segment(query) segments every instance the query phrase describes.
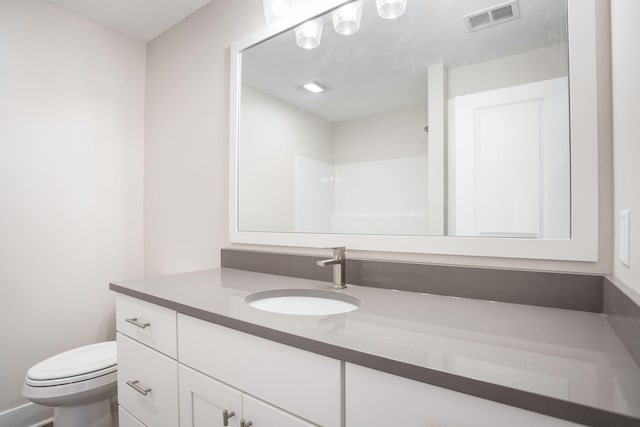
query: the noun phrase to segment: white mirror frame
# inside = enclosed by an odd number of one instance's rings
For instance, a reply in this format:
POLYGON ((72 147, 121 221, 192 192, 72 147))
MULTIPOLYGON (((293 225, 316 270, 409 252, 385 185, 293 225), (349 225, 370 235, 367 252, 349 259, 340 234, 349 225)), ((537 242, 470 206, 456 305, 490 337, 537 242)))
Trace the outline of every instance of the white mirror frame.
MULTIPOLYGON (((568 0, 568 20, 571 141, 571 240, 552 240, 474 237, 325 234, 239 231, 238 226, 238 159, 239 116, 241 81, 241 52, 248 48, 291 28, 311 17, 306 17, 263 29, 233 44, 230 48, 230 148, 229 239, 231 243, 299 247, 320 247, 343 246, 353 250, 472 256, 578 261, 598 261, 599 200, 598 195, 598 83, 596 41, 597 31, 596 0, 568 0)), ((342 0, 330 0, 323 11, 316 11, 315 16, 346 2, 342 0)))

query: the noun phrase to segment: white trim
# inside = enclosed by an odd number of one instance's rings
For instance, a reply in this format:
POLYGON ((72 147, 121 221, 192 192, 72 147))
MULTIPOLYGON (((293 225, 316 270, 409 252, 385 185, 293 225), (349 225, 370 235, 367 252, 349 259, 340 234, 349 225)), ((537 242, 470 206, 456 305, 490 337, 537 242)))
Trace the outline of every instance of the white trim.
POLYGON ((428 234, 435 235, 443 235, 447 229, 445 225, 448 215, 445 209, 446 203, 446 192, 445 187, 448 180, 445 163, 446 153, 448 103, 447 94, 447 68, 444 63, 429 65, 427 71, 428 103, 427 121, 428 119, 427 148, 427 225, 428 234))
MULTIPOLYGON (((240 79, 240 52, 295 25, 293 21, 273 27, 268 27, 231 45, 230 68, 230 162, 229 239, 231 243, 305 247, 345 246, 354 250, 452 255, 598 262, 599 211, 598 186, 599 181, 598 158, 598 84, 596 45, 597 27, 596 0, 568 0, 570 54, 569 59, 570 70, 571 136, 571 218, 572 238, 568 240, 555 240, 459 237, 367 235, 243 232, 237 230, 238 119, 240 79)), ((330 0, 333 7, 345 2, 341 0, 330 0)))
POLYGON ((39 427, 51 423, 53 420, 53 408, 35 404, 30 402, 23 405, 0 412, 0 426, 20 426, 39 427))

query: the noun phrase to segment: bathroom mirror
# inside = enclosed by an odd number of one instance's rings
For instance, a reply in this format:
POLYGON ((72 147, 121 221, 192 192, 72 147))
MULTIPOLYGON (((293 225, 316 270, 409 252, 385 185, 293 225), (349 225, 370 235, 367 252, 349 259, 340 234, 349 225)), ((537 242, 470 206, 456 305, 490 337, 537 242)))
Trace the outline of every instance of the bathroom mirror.
MULTIPOLYGON (((365 249, 401 247, 410 252, 456 253, 454 241, 520 241, 588 242, 579 258, 594 258, 593 231, 582 233, 587 222, 595 226, 597 241, 597 214, 576 221, 575 208, 583 202, 597 206, 597 199, 574 197, 577 190, 595 183, 575 181, 592 163, 575 164, 575 154, 591 162, 597 154, 597 137, 579 136, 569 124, 575 119, 574 69, 570 65, 569 44, 576 61, 588 62, 575 49, 568 25, 571 15, 585 15, 594 4, 573 7, 564 0, 469 0, 450 2, 407 0, 396 17, 386 16, 375 0, 351 2, 335 2, 327 12, 251 36, 232 47, 231 142, 232 203, 231 235, 234 242, 298 245, 345 243, 365 249)), ((572 32, 595 32, 586 24, 572 32)), ((562 260, 573 257, 560 249, 562 260)), ((548 251, 543 257, 559 257, 548 251)))

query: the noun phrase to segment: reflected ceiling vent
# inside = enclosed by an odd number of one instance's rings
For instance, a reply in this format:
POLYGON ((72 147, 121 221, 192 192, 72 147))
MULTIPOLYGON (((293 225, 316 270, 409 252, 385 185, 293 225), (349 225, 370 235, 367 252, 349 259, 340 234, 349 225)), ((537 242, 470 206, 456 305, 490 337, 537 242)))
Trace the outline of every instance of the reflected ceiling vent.
POLYGON ((520 18, 519 4, 517 0, 504 3, 466 15, 463 19, 469 31, 475 31, 503 23, 520 18))

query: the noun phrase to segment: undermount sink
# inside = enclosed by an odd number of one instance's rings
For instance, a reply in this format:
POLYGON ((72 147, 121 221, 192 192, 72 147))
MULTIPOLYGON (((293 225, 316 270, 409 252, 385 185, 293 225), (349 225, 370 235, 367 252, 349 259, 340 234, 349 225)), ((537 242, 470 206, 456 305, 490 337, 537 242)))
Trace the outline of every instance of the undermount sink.
POLYGON ((355 310, 359 307, 360 302, 357 298, 337 292, 314 289, 277 289, 257 292, 249 295, 245 298, 246 303, 252 307, 265 311, 282 314, 303 315, 327 315, 345 313, 355 310))

